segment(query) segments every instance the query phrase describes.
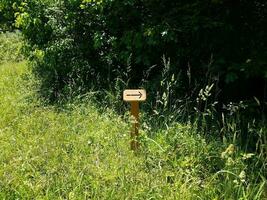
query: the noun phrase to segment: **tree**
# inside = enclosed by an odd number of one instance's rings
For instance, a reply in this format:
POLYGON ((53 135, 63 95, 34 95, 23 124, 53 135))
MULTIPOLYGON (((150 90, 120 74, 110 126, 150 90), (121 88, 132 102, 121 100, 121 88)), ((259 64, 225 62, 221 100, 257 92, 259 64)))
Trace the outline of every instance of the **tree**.
POLYGON ((15 17, 16 7, 21 4, 21 0, 1 0, 0 3, 0 29, 2 29, 2 31, 9 31, 14 29, 14 25, 15 17))
MULTIPOLYGON (((87 88, 91 85, 106 87, 122 73, 127 71, 127 64, 130 57, 132 69, 129 77, 131 86, 138 86, 144 75, 152 66, 156 66, 150 72, 150 76, 146 77, 155 88, 160 84, 159 75, 162 69, 162 56, 171 57, 170 72, 177 77, 179 73, 181 80, 177 86, 177 95, 192 92, 192 88, 203 86, 206 82, 207 71, 213 77, 220 80, 220 88, 226 92, 231 84, 237 84, 239 89, 244 87, 240 83, 254 79, 259 80, 266 80, 267 74, 267 33, 266 29, 267 25, 266 13, 267 3, 262 0, 242 0, 237 1, 221 0, 185 0, 175 1, 167 0, 163 1, 157 0, 88 0, 36 1, 32 0, 23 4, 20 9, 20 13, 17 17, 17 25, 21 28, 30 48, 31 55, 35 60, 37 70, 50 90, 57 94, 76 84, 80 88, 87 88), (190 65, 191 85, 188 81, 188 66, 190 65)), ((249 98, 255 94, 245 93, 249 98)), ((263 97, 264 91, 262 86, 261 93, 263 97)), ((229 99, 232 94, 228 94, 229 99)))

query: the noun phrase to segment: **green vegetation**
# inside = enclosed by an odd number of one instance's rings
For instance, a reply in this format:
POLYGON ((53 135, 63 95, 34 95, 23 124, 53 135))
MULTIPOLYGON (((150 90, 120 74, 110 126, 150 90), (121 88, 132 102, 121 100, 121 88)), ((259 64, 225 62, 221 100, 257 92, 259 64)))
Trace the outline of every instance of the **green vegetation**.
POLYGON ((0 0, 0 199, 204 199, 227 199, 256 200, 267 199, 267 125, 266 121, 267 91, 267 43, 266 39, 267 7, 265 0, 246 0, 240 1, 218 0, 166 1, 134 0, 0 0), (142 114, 139 140, 141 145, 139 151, 133 152, 129 149, 131 121, 127 105, 121 99, 122 91, 130 87, 147 89, 149 99, 141 106, 142 114))
POLYGON ((15 9, 16 5, 21 5, 19 4, 23 2, 20 0, 11 0, 13 1, 7 0, 1 0, 0 3, 0 34, 2 30, 3 31, 12 30, 14 27, 15 14, 16 10, 15 9))
POLYGON ((0 33, 0 64, 7 62, 18 62, 23 60, 23 57, 21 53, 23 44, 21 34, 18 32, 14 33, 10 33, 10 32, 8 33, 0 33))
POLYGON ((174 124, 165 130, 158 130, 153 133, 143 130, 141 135, 142 147, 139 153, 135 154, 129 150, 129 130, 130 124, 123 118, 117 115, 111 110, 106 109, 101 115, 91 100, 89 93, 87 98, 66 103, 62 107, 45 106, 38 98, 37 93, 39 81, 34 78, 29 67, 24 62, 16 64, 5 64, 0 66, 0 144, 1 148, 0 159, 0 199, 7 199, 99 199, 261 199, 266 191, 266 180, 263 175, 266 168, 259 168, 260 155, 256 153, 244 152, 237 146, 228 142, 223 143, 218 140, 208 140, 191 124, 186 125, 174 124), (149 138, 145 135, 155 135, 149 138))
MULTIPOLYGON (((156 94, 161 82, 160 74, 164 67, 162 60, 163 55, 171 60, 169 69, 169 73, 174 75, 176 81, 171 99, 173 107, 178 104, 176 100, 184 96, 196 98, 199 90, 207 85, 215 84, 214 99, 226 104, 232 101, 245 100, 254 104, 253 95, 262 102, 266 101, 267 55, 267 29, 267 4, 265 0, 244 0, 240 1, 218 0, 179 0, 179 2, 171 0, 158 1, 144 0, 43 0, 21 0, 22 4, 13 7, 16 12, 16 26, 21 29, 28 46, 27 53, 34 62, 36 70, 42 80, 44 95, 54 100, 63 94, 69 95, 71 86, 78 94, 88 91, 93 87, 101 90, 113 87, 112 83, 119 78, 128 84, 123 87, 140 87, 145 86, 152 93, 156 94), (144 85, 144 81, 150 83, 144 85)), ((151 99, 152 103, 156 104, 155 99, 151 99)))
MULTIPOLYGON (((102 101, 97 103, 94 96, 95 92, 89 92, 86 96, 73 98, 57 105, 48 105, 39 97, 40 81, 37 77, 33 75, 32 69, 26 62, 14 63, 0 64, 0 144, 1 148, 0 157, 0 199, 146 199, 267 199, 266 178, 266 129, 263 124, 260 129, 250 124, 251 135, 258 134, 257 151, 242 148, 241 142, 237 133, 241 131, 238 127, 238 108, 234 107, 232 117, 225 116, 225 123, 223 133, 229 132, 222 142, 216 133, 207 135, 203 121, 201 127, 196 123, 181 124, 162 116, 153 115, 157 123, 153 122, 147 114, 142 116, 142 128, 140 137, 141 147, 139 151, 135 153, 129 150, 130 138, 129 134, 131 125, 128 114, 120 116, 104 105, 101 109, 97 108, 102 101), (168 124, 168 128, 161 128, 162 124, 168 124)), ((116 106, 116 101, 112 97, 114 93, 109 93, 109 98, 116 106)), ((204 90, 203 95, 208 97, 208 91, 204 90)), ((12 38, 8 37, 6 42, 12 38)))

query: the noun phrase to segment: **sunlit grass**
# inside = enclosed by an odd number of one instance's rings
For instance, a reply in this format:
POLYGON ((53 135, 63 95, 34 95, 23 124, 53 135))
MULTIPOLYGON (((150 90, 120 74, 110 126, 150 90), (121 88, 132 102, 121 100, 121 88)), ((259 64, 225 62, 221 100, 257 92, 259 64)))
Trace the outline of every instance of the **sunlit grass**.
POLYGON ((22 57, 21 51, 23 43, 22 41, 22 37, 19 31, 15 32, 11 32, 3 33, 0 30, 0 64, 2 63, 11 62, 15 62, 22 61, 23 59, 23 55, 22 57))
POLYGON ((242 152, 218 141, 208 142, 190 125, 175 124, 166 130, 158 130, 154 138, 148 138, 146 131, 141 131, 142 148, 139 153, 134 153, 129 150, 129 132, 130 124, 122 117, 109 110, 100 114, 90 99, 90 95, 82 101, 74 100, 61 107, 45 106, 38 97, 38 82, 25 62, 0 65, 0 199, 263 199, 262 194, 266 186, 264 178, 254 178, 259 176, 249 175, 248 167, 252 159, 257 159, 257 155, 251 155, 252 158, 242 159, 242 152))

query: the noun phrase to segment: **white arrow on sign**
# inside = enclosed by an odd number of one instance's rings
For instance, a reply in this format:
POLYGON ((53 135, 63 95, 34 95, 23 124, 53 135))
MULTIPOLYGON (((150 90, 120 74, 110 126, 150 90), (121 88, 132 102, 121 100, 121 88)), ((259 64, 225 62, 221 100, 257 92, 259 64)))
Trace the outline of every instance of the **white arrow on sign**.
POLYGON ((143 89, 127 89, 129 90, 124 90, 123 95, 123 100, 128 102, 133 101, 145 101, 146 99, 146 91, 143 89))

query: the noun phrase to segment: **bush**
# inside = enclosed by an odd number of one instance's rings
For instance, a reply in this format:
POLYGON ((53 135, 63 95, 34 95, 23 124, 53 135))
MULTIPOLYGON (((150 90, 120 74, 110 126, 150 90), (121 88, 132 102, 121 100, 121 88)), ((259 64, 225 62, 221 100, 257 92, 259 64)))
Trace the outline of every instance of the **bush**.
POLYGON ((0 5, 0 32, 3 31, 9 31, 13 29, 14 27, 15 14, 16 10, 14 8, 15 5, 18 5, 23 1, 19 0, 1 0, 0 5))
POLYGON ((29 46, 28 53, 36 65, 36 70, 43 79, 44 88, 49 91, 50 97, 57 97, 66 92, 73 91, 82 92, 93 86, 100 89, 107 88, 119 77, 125 82, 129 82, 129 87, 140 87, 144 80, 148 81, 152 91, 161 85, 159 78, 163 67, 161 59, 163 55, 172 58, 168 73, 179 79, 174 87, 173 100, 185 95, 197 97, 198 93, 196 89, 206 84, 217 83, 216 93, 220 93, 220 99, 226 102, 233 100, 248 99, 256 95, 262 102, 264 99, 267 69, 266 60, 266 3, 259 0, 231 2, 226 0, 184 1, 137 1, 82 0, 44 1, 26 1, 16 8, 21 11, 17 13, 16 25, 21 28, 29 46), (121 75, 128 72, 127 78, 121 75), (248 86, 250 90, 242 90, 248 86), (131 72, 127 71, 130 64, 131 72))

